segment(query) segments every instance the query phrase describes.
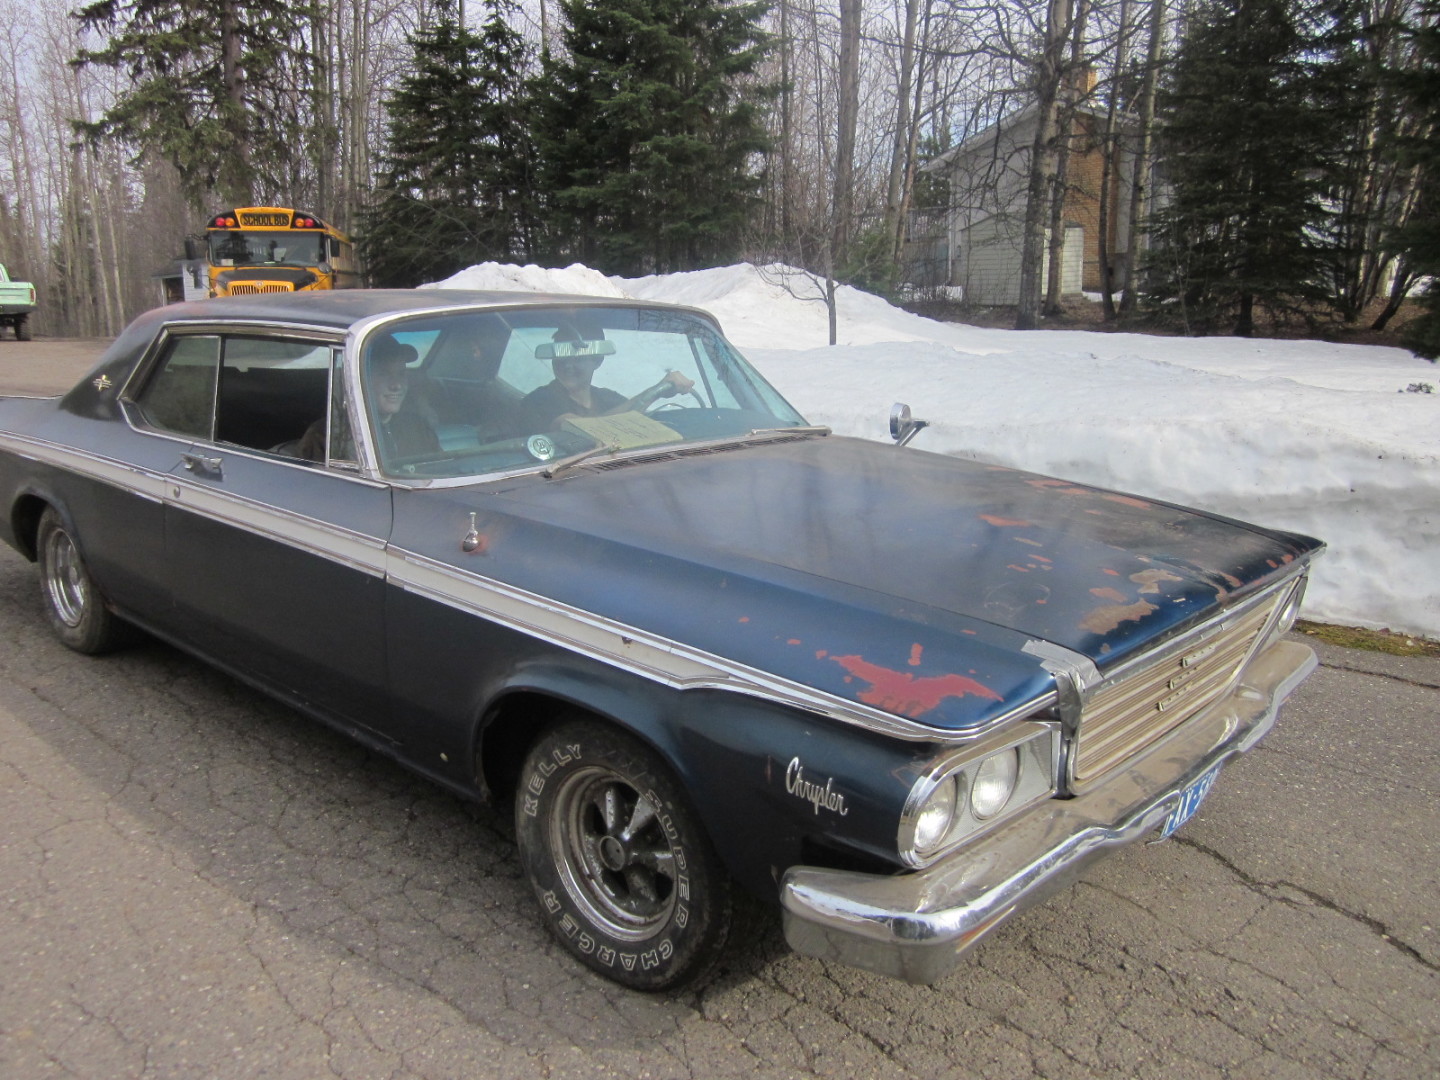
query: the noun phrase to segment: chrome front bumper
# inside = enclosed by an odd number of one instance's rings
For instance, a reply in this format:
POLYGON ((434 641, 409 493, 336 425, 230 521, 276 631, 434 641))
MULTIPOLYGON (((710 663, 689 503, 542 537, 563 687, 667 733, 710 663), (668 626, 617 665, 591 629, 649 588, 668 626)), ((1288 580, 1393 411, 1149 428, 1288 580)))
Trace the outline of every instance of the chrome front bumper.
POLYGON ((954 968, 960 955, 989 930, 1069 884, 1085 865, 1112 849, 1138 841, 1161 826, 1190 784, 1218 764, 1249 749, 1272 728, 1280 705, 1318 663, 1314 651, 1301 643, 1280 641, 1253 659, 1230 693, 1084 795, 1071 799, 1052 799, 925 870, 886 876, 801 866, 792 867, 783 877, 781 891, 786 939, 795 951, 919 983, 935 982, 954 968))

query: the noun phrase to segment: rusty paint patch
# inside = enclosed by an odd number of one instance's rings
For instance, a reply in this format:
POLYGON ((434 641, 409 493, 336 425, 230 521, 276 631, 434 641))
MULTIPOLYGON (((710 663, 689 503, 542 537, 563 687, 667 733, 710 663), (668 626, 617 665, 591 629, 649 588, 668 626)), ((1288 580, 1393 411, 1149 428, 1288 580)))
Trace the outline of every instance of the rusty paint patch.
POLYGON ((828 651, 823 649, 815 651, 815 656, 817 660, 823 660, 828 655, 828 651))
POLYGON ((1103 606, 1094 610, 1079 623, 1082 629, 1101 635, 1109 634, 1125 622, 1138 621, 1157 610, 1156 606, 1144 600, 1139 600, 1132 604, 1119 604, 1103 606))
POLYGON ((1112 569, 1105 568, 1102 572, 1108 575, 1117 577, 1121 574, 1117 571, 1112 569))
POLYGON ((1180 582, 1185 580, 1179 576, 1162 569, 1152 569, 1143 571, 1130 575, 1130 580, 1140 586, 1138 591, 1142 595, 1151 595, 1160 593, 1160 582, 1180 582))
POLYGON ((749 622, 750 618, 747 616, 739 617, 738 622, 743 624, 749 622))
POLYGON ((921 659, 923 652, 923 646, 918 643, 914 643, 911 647, 908 662, 909 666, 919 666, 921 663, 921 659))
POLYGON ((1107 500, 1123 505, 1143 509, 1148 509, 1153 505, 1148 502, 1134 497, 1117 494, 1108 494, 1101 497, 1107 500))
MULTIPOLYGON (((1033 554, 1029 557, 1040 562, 1049 564, 1053 562, 1053 560, 1042 555, 1037 554, 1033 554)), ((1032 543, 1038 546, 1043 546, 1034 541, 1023 541, 1028 543, 1032 543)), ((1025 538, 1016 538, 1022 540, 1025 538)))
POLYGON ((1089 589, 1090 593, 1100 599, 1109 600, 1116 603, 1124 603, 1127 599, 1122 593, 1115 589, 1107 587, 1089 589))
POLYGON ((787 644, 793 646, 797 646, 802 644, 801 639, 791 638, 787 640, 787 644))
POLYGON ((1008 564, 1006 568, 1023 573, 1029 572, 1030 568, 1014 564, 1008 564))
POLYGON ((1034 523, 1020 519, 1012 519, 990 514, 979 515, 982 520, 996 527, 1028 527, 1034 523))
POLYGON ((974 679, 956 674, 923 678, 868 662, 858 655, 832 658, 853 676, 870 684, 870 688, 857 695, 858 700, 885 710, 914 719, 935 708, 947 697, 976 696, 995 701, 1002 700, 1000 695, 974 679))

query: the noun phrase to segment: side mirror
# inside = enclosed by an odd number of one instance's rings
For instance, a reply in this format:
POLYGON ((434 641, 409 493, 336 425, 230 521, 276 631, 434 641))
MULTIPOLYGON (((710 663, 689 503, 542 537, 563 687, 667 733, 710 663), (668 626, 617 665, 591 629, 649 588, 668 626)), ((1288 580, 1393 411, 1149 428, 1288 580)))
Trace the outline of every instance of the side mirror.
POLYGON ((184 240, 184 244, 185 258, 189 261, 195 261, 199 259, 198 246, 195 238, 191 236, 187 236, 184 240))
POLYGON ((891 437, 895 440, 898 446, 904 446, 921 430, 930 425, 928 421, 913 418, 909 406, 902 403, 897 403, 892 406, 889 419, 891 437))

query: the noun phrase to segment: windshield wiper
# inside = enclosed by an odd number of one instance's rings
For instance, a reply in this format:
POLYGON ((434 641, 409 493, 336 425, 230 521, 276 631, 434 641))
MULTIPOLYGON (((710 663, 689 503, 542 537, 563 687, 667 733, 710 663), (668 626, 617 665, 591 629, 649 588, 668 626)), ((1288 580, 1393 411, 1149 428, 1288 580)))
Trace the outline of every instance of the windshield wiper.
POLYGON ((752 436, 789 434, 804 435, 814 434, 819 435, 831 435, 831 427, 818 425, 805 426, 779 427, 753 429, 746 433, 747 437, 752 436))
POLYGON ((548 479, 553 478, 561 472, 579 464, 586 460, 603 452, 615 453, 619 450, 619 446, 612 444, 602 444, 571 455, 554 462, 542 470, 542 476, 548 479))

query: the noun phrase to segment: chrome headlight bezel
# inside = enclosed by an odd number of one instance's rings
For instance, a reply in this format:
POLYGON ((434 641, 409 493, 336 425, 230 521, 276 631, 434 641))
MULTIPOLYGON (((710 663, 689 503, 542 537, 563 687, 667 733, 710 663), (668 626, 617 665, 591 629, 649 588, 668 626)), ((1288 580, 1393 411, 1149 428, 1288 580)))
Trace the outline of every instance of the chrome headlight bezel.
POLYGON ((1030 720, 1019 723, 971 746, 958 748, 933 761, 914 783, 901 815, 897 839, 900 858, 906 865, 917 868, 927 866, 957 846, 999 825, 1023 810, 1053 796, 1058 789, 1062 741, 1059 721, 1030 720), (1008 754, 1013 756, 1017 764, 1015 784, 1008 798, 987 817, 977 816, 971 801, 976 776, 984 762, 1008 754), (953 785, 953 809, 946 826, 933 843, 926 843, 928 829, 922 827, 922 814, 936 812, 932 799, 944 799, 944 785, 953 785))
POLYGON ((1279 606, 1268 631, 1262 648, 1281 638, 1292 629, 1298 619, 1308 583, 1308 572, 1300 574, 1279 606))

